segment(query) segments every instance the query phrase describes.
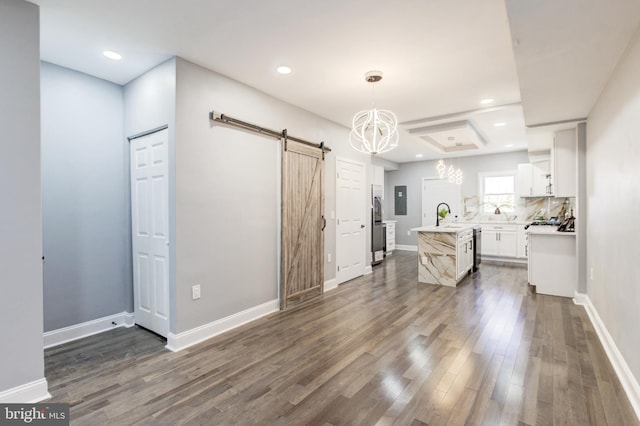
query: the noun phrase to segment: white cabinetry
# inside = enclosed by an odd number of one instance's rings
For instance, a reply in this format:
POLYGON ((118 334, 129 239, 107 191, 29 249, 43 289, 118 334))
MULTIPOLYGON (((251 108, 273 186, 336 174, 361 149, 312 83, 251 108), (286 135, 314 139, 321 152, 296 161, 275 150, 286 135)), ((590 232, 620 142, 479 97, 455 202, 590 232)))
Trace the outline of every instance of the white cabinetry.
POLYGON ((534 197, 549 196, 553 195, 553 189, 551 175, 551 160, 547 159, 518 165, 517 186, 517 192, 519 197, 534 197))
POLYGON ((536 293, 568 297, 574 297, 577 286, 577 276, 576 243, 575 234, 554 231, 550 232, 529 232, 529 239, 528 278, 530 284, 536 286, 536 293))
POLYGON ((376 165, 372 166, 372 185, 376 188, 382 191, 381 195, 384 200, 384 168, 380 166, 374 166, 376 165))
POLYGON ((577 146, 576 129, 569 129, 556 132, 555 136, 553 149, 554 157, 554 195, 557 197, 576 197, 577 165, 577 146))
POLYGON ((473 267, 473 230, 461 232, 457 235, 456 262, 456 280, 458 280, 473 267))
POLYGON ((393 250, 395 250, 395 232, 396 221, 385 221, 386 229, 386 254, 388 255, 392 254, 393 250))
POLYGON ((518 164, 517 169, 517 195, 520 197, 528 197, 532 196, 533 192, 532 181, 532 167, 531 163, 524 163, 522 164, 518 164))
POLYGON ((516 225, 482 225, 482 238, 481 255, 486 256, 517 257, 517 248, 516 225))
POLYGON ((525 229, 525 225, 517 225, 516 238, 517 236, 517 258, 528 258, 528 235, 525 229))

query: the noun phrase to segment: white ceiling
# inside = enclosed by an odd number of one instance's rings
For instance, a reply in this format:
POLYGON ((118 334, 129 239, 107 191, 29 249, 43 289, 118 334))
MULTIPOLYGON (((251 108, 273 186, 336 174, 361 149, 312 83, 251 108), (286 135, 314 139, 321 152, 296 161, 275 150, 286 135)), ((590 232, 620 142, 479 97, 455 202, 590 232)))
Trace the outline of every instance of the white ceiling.
POLYGON ((384 79, 375 86, 376 107, 393 110, 403 124, 399 148, 381 156, 392 161, 400 162, 437 158, 464 154, 439 154, 417 136, 409 136, 408 129, 452 121, 469 120, 488 144, 470 155, 527 149, 525 124, 586 116, 637 25, 640 11, 638 0, 587 0, 545 0, 488 0, 404 0, 393 2, 378 0, 327 0, 312 2, 293 0, 251 1, 205 0, 35 0, 41 7, 41 41, 42 59, 123 85, 174 54, 348 127, 354 114, 371 106, 371 86, 364 81, 364 72, 375 69, 384 71, 384 79), (101 55, 106 48, 123 54, 123 61, 112 62, 101 55), (294 68, 289 76, 278 75, 274 69, 283 63, 294 68), (519 42, 514 55, 506 8, 515 37, 519 42), (486 109, 479 102, 488 97, 496 101, 486 109), (493 127, 496 122, 507 123, 502 127, 493 127))

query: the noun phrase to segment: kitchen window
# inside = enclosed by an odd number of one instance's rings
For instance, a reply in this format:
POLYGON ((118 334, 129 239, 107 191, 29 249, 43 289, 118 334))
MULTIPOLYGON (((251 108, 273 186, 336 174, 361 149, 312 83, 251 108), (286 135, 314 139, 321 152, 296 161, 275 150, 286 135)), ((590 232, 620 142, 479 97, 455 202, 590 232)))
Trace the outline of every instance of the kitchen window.
POLYGON ((508 172, 480 173, 478 181, 479 183, 479 198, 482 204, 481 212, 485 214, 494 214, 498 207, 501 213, 514 213, 516 204, 516 171, 510 171, 508 172))

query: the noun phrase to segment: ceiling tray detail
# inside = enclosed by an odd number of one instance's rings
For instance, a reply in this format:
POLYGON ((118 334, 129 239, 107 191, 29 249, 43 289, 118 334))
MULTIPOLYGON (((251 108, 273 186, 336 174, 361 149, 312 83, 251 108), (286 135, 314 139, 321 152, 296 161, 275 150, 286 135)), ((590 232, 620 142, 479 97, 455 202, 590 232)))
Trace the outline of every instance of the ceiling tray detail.
POLYGON ((464 120, 453 122, 440 124, 431 126, 409 129, 408 132, 413 135, 417 136, 427 143, 433 148, 443 153, 447 153, 471 150, 475 150, 487 145, 487 141, 479 134, 470 121, 464 120))

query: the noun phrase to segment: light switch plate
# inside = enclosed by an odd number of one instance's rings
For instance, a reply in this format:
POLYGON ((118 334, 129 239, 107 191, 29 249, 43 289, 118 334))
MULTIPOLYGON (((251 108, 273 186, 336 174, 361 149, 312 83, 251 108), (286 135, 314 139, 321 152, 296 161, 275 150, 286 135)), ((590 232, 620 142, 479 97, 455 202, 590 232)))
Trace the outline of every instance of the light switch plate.
POLYGON ((200 285, 196 285, 192 286, 192 300, 196 300, 200 298, 201 296, 201 289, 200 285))

